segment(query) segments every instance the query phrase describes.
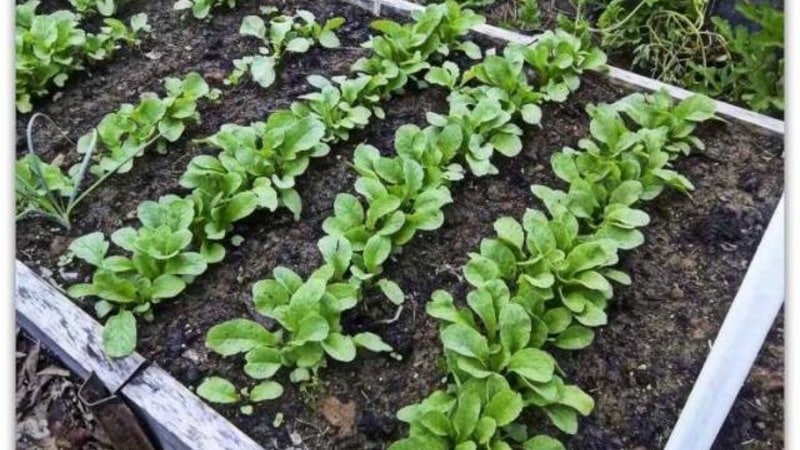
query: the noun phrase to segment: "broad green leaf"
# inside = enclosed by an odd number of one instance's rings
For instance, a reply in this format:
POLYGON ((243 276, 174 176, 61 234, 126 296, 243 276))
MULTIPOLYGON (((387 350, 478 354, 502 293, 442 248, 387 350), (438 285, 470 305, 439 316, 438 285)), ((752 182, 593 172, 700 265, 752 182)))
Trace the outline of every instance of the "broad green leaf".
POLYGON ((102 267, 104 259, 110 245, 106 240, 102 232, 94 232, 75 239, 70 245, 69 249, 77 257, 96 267, 102 267))
POLYGON ((249 351, 258 347, 265 346, 272 346, 277 344, 278 340, 276 336, 268 331, 260 324, 251 320, 238 318, 230 320, 213 326, 207 333, 205 344, 207 347, 223 356, 228 356, 249 351))
POLYGON ((358 346, 374 352, 387 352, 392 351, 392 347, 387 344, 376 334, 368 332, 362 332, 353 336, 353 342, 358 346))
POLYGON ((531 381, 541 383, 545 383, 551 380, 553 376, 555 368, 555 362, 552 356, 541 350, 533 348, 525 348, 513 354, 508 364, 508 369, 531 381))
POLYGON ((244 367, 245 373, 250 377, 256 379, 267 379, 272 377, 280 368, 282 364, 279 350, 273 348, 260 346, 252 349, 245 354, 246 363, 244 367))
POLYGON ((397 283, 391 280, 387 279, 382 279, 377 282, 377 284, 386 297, 393 303, 396 305, 400 305, 404 302, 405 298, 404 294, 402 290, 397 283))
POLYGON ((520 305, 515 303, 511 303, 504 306, 499 315, 499 321, 500 339, 504 349, 510 354, 513 354, 527 346, 530 340, 532 327, 531 320, 524 308, 520 305))
POLYGON ((544 408, 545 412, 555 426, 567 434, 576 434, 578 426, 577 413, 572 408, 560 405, 549 405, 544 408))
POLYGON ((484 414, 489 416, 495 419, 497 426, 501 427, 510 424, 518 417, 521 412, 523 407, 522 396, 518 393, 511 390, 502 390, 493 396, 485 408, 484 414))
POLYGON ((565 385, 559 403, 573 408, 583 415, 586 416, 590 414, 594 407, 594 401, 591 397, 578 387, 574 385, 565 385))
POLYGON ((164 274, 154 280, 150 289, 151 296, 155 299, 166 299, 173 298, 182 292, 186 287, 186 282, 181 278, 175 275, 164 274))
POLYGON ((392 246, 391 241, 388 237, 379 235, 373 235, 366 243, 363 253, 364 263, 367 270, 373 273, 377 272, 389 256, 392 246))
POLYGON ((119 358, 127 356, 133 353, 136 347, 137 337, 136 320, 132 312, 124 310, 109 318, 103 328, 102 340, 105 353, 112 358, 119 358))
POLYGON ((461 355, 477 359, 483 361, 488 357, 489 352, 488 343, 485 337, 481 335, 478 331, 464 324, 457 323, 447 326, 441 333, 441 338, 446 350, 449 350, 461 355))
POLYGON ((297 333, 294 339, 296 342, 301 343, 310 341, 313 342, 319 342, 324 340, 328 337, 330 329, 327 321, 323 317, 316 315, 310 315, 299 321, 297 333))
POLYGON ((328 355, 330 355, 333 359, 344 362, 352 361, 356 355, 356 349, 351 337, 343 335, 339 333, 331 333, 322 343, 322 345, 328 355))
POLYGON ((271 400, 279 398, 284 392, 282 385, 274 381, 264 381, 253 387, 249 394, 249 400, 253 402, 259 402, 271 400))
POLYGON ((473 390, 463 390, 459 396, 456 410, 452 417, 452 425, 460 441, 466 440, 473 432, 477 424, 480 414, 481 402, 479 394, 473 390))
POLYGON ((539 435, 530 439, 523 443, 523 450, 566 450, 563 444, 558 440, 554 438, 544 435, 539 435))
POLYGON ((197 388, 197 394, 201 397, 212 403, 229 404, 238 402, 240 398, 235 386, 229 381, 220 377, 213 376, 205 379, 197 388))
POLYGON ((569 350, 576 350, 584 348, 591 344, 594 338, 594 333, 591 329, 578 325, 573 325, 557 336, 554 345, 559 348, 569 350))

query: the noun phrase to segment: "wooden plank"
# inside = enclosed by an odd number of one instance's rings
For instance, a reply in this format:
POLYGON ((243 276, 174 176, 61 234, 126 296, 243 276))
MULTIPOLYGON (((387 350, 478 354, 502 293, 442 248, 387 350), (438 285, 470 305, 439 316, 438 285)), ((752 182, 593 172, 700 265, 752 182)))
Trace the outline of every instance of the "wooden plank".
POLYGON ((110 359, 105 357, 101 344, 102 326, 88 315, 53 286, 43 280, 23 263, 17 260, 15 290, 17 321, 25 330, 39 340, 75 373, 85 380, 93 371, 110 392, 116 392, 146 360, 137 354, 121 359, 110 359))
MULTIPOLYGON (((785 126, 783 121, 718 100, 714 100, 717 113, 721 116, 764 133, 778 135, 783 135, 785 126)), ((656 91, 664 89, 672 96, 677 99, 682 99, 694 94, 691 91, 622 69, 609 65, 609 70, 605 73, 611 82, 639 90, 656 91)), ((404 0, 342 0, 348 3, 368 9, 379 12, 381 8, 387 8, 405 15, 410 15, 413 11, 423 9, 423 6, 404 0)), ((473 28, 473 31, 493 39, 501 41, 528 44, 535 42, 537 37, 518 33, 491 25, 482 24, 473 28)))
POLYGON ((151 429, 158 437, 163 448, 167 450, 213 449, 226 450, 265 450, 229 422, 193 393, 157 365, 151 365, 122 388, 122 394, 133 403, 140 414, 149 424, 151 429))
POLYGON ((75 373, 85 380, 93 371, 111 393, 121 393, 148 424, 164 449, 175 450, 209 449, 234 450, 264 450, 260 446, 158 366, 153 365, 140 370, 147 360, 137 353, 122 359, 109 359, 103 353, 100 339, 102 326, 57 289, 42 279, 23 263, 17 260, 15 293, 16 319, 20 326, 37 339, 75 373))

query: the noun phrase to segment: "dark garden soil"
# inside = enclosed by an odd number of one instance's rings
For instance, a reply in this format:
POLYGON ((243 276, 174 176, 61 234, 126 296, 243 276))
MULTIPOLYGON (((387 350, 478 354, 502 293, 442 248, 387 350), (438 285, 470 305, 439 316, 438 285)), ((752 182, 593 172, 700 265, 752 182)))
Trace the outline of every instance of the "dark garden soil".
MULTIPOLYGON (((783 179, 782 141, 727 123, 709 123, 700 130, 708 152, 684 158, 677 166, 697 187, 691 197, 669 192, 646 206, 653 223, 645 230, 646 244, 623 256, 623 267, 633 276, 633 287, 617 290, 608 325, 598 332, 595 343, 584 351, 556 354, 568 377, 593 395, 597 405, 592 415, 582 420, 578 435, 565 439, 570 449, 662 449, 782 192, 783 179)), ((540 207, 529 192, 531 183, 559 186, 549 167, 550 154, 588 134, 587 103, 612 102, 627 93, 590 74, 580 90, 565 104, 546 106, 541 129, 527 130, 524 150, 517 158, 497 160, 500 176, 467 179, 452 188, 455 203, 446 208, 446 225, 438 231, 421 234, 386 266, 386 276, 400 283, 408 298, 399 315, 388 301, 372 293, 343 319, 347 332, 375 331, 396 349, 401 358, 363 353, 352 364, 330 364, 317 383, 300 388, 283 380, 288 389, 279 401, 259 407, 248 417, 232 406, 217 410, 267 448, 382 449, 406 432, 394 412, 443 385, 436 324, 425 315, 424 306, 433 289, 449 289, 462 299, 467 289, 459 270, 502 214, 520 217, 527 207, 540 207), (281 426, 272 426, 277 412, 285 416, 281 426)), ((229 244, 225 262, 213 266, 177 299, 158 308, 156 321, 140 327, 139 350, 193 389, 206 375, 221 374, 244 386, 239 358, 221 359, 204 348, 204 334, 214 324, 236 317, 260 319, 250 307, 250 286, 284 264, 307 276, 320 262, 316 244, 337 193, 351 191, 354 175, 347 165, 356 143, 367 142, 390 154, 395 129, 405 123, 424 124, 426 111, 444 112, 446 94, 440 90, 410 91, 386 104, 387 118, 352 136, 351 142, 334 146, 330 156, 316 160, 298 181, 305 208, 299 223, 287 212, 259 212, 237 225, 235 233, 245 238, 238 248, 229 244)), ((40 219, 24 219, 17 226, 18 258, 58 285, 66 286, 88 276, 87 266, 58 263, 73 238, 97 230, 107 233, 131 223, 138 203, 181 191, 176 181, 193 155, 211 151, 189 141, 212 133, 223 123, 244 124, 261 119, 310 89, 303 81, 307 74, 342 75, 364 51, 357 46, 368 37, 369 15, 342 2, 261 1, 288 11, 304 7, 319 16, 344 15, 348 22, 341 35, 344 48, 289 58, 281 71, 279 83, 266 91, 249 82, 225 91, 220 103, 202 106, 203 124, 193 127, 166 155, 146 154, 130 173, 116 176, 80 207, 72 230, 66 232, 40 219)), ((75 139, 123 102, 133 102, 141 92, 161 90, 161 78, 197 70, 219 87, 232 59, 255 52, 258 44, 237 34, 242 16, 258 12, 254 2, 245 2, 234 11, 220 10, 210 23, 200 23, 172 10, 172 0, 133 3, 127 10, 147 12, 155 31, 139 50, 123 50, 113 61, 74 77, 56 100, 39 102, 36 109, 48 113, 75 139)), ((716 450, 740 449, 759 450, 783 448, 783 318, 778 319, 715 445, 716 450)), ((39 144, 47 159, 68 148, 52 131, 40 130, 39 144)), ((23 152, 26 116, 17 117, 18 152, 23 152)), ((545 423, 540 416, 531 416, 529 425, 545 423)))

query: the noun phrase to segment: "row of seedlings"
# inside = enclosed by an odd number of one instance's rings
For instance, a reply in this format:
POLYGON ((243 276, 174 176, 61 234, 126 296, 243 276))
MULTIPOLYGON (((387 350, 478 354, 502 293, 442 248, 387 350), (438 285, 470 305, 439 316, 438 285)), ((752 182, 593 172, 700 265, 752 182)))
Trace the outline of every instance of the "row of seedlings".
POLYGON ((373 115, 380 118, 384 116, 380 103, 403 90, 416 75, 430 66, 428 60, 453 48, 472 48, 475 44, 459 41, 472 26, 483 22, 483 18, 468 10, 463 10, 454 2, 430 6, 415 16, 414 21, 405 25, 384 21, 375 26, 383 32, 364 45, 372 50, 372 56, 360 59, 353 67, 354 76, 326 78, 314 76, 309 80, 319 90, 306 95, 286 109, 274 112, 264 121, 245 126, 224 124, 218 133, 199 142, 220 149, 220 154, 196 156, 180 179, 180 185, 192 191, 186 196, 167 195, 156 201, 143 202, 138 208, 139 228, 125 227, 111 234, 111 241, 127 255, 108 255, 110 245, 102 233, 93 233, 74 240, 70 247, 77 256, 95 267, 91 282, 72 285, 68 291, 72 297, 99 297, 96 308, 101 317, 108 317, 103 332, 103 346, 110 357, 123 357, 135 351, 137 337, 136 315, 153 320, 153 305, 177 296, 212 264, 223 261, 225 249, 221 243, 236 222, 249 216, 258 209, 288 208, 299 219, 302 202, 294 187, 297 178, 305 172, 311 159, 328 155, 331 144, 347 139, 351 130, 365 127, 373 115))
MULTIPOLYGON (((305 280, 287 267, 275 267, 272 278, 260 281, 253 286, 253 303, 258 313, 276 321, 280 329, 272 332, 253 320, 238 318, 213 326, 207 334, 206 346, 222 356, 245 354, 244 373, 260 382, 250 393, 257 391, 259 399, 276 398, 282 394, 284 388, 273 379, 282 366, 290 370, 289 379, 293 382, 309 381, 326 363, 328 357, 345 363, 355 359, 358 346, 373 351, 392 351, 375 333, 365 332, 350 336, 342 331, 341 316, 360 302, 367 290, 377 285, 392 302, 402 304, 404 295, 397 283, 381 277, 384 263, 412 239, 418 231, 431 231, 440 228, 444 221, 443 207, 452 202, 450 186, 465 177, 465 165, 474 176, 484 176, 499 173, 491 161, 495 151, 507 157, 517 156, 522 148, 520 137, 524 131, 513 122, 520 120, 529 125, 538 125, 541 117, 540 103, 563 102, 579 85, 581 72, 604 67, 605 54, 565 32, 548 32, 532 45, 508 45, 502 56, 490 55, 462 75, 456 65, 448 62, 429 71, 425 80, 451 88, 448 115, 427 113, 429 125, 424 130, 414 125, 404 125, 397 130, 395 137, 396 157, 383 157, 373 146, 361 145, 354 152, 353 167, 359 173, 354 187, 359 196, 340 193, 334 203, 334 215, 323 222, 326 235, 317 243, 325 263, 305 280)), ((243 399, 228 380, 214 376, 206 379, 197 391, 212 402, 233 403, 243 399)))
POLYGON ((620 250, 632 250, 645 242, 641 230, 651 219, 637 206, 656 197, 667 187, 686 193, 693 188, 691 182, 672 168, 672 161, 696 148, 703 149, 703 143, 692 134, 697 124, 714 116, 713 101, 697 94, 674 105, 666 91, 651 95, 633 94, 614 103, 588 106, 591 137, 579 140, 577 149, 565 148, 550 159, 554 173, 569 186, 565 191, 535 184, 532 192, 543 204, 546 211, 528 209, 521 220, 503 216, 493 224, 497 235, 481 242, 479 253, 472 253, 462 272, 472 288, 466 296, 466 306, 458 306, 449 292, 435 291, 425 310, 439 321, 449 383, 445 390, 438 390, 419 403, 400 409, 398 417, 410 425, 408 437, 392 445, 390 449, 490 449, 564 450, 562 442, 544 434, 531 437, 521 417, 524 411, 539 410, 561 431, 574 435, 578 428, 578 415, 588 415, 594 407, 593 399, 576 385, 570 385, 549 349, 579 350, 588 346, 594 340, 593 328, 607 324, 606 308, 614 293, 612 282, 630 286, 631 278, 618 268, 620 250))
POLYGON ((183 134, 187 125, 199 123, 198 102, 202 99, 216 101, 220 91, 210 88, 199 73, 191 72, 182 79, 170 77, 165 79, 164 86, 166 93, 163 97, 151 92, 143 94, 138 104, 124 104, 116 111, 108 114, 91 130, 79 138, 75 148, 82 160, 72 165, 65 171, 61 168, 62 160, 45 162, 38 156, 33 141, 32 128, 38 118, 48 118, 41 113, 34 114, 29 122, 27 139, 29 150, 28 154, 17 161, 15 171, 16 179, 17 219, 33 214, 43 216, 68 229, 72 222, 71 216, 76 207, 95 189, 115 173, 125 173, 133 168, 135 159, 154 146, 158 153, 166 153, 168 144, 177 141, 183 134), (95 180, 87 187, 82 186, 89 173, 95 180))

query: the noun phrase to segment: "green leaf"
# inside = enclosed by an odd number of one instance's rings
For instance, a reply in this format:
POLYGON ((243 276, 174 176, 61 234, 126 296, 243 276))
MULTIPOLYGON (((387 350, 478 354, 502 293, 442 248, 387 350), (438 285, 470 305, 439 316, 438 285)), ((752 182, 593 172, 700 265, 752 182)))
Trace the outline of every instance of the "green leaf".
POLYGON ((513 354, 508 364, 508 369, 529 380, 534 382, 545 383, 550 381, 553 377, 555 366, 555 362, 552 356, 541 350, 533 348, 525 348, 513 354))
POLYGON ((485 414, 495 419, 497 426, 501 427, 510 424, 518 417, 521 412, 523 407, 522 396, 514 391, 508 389, 502 390, 494 395, 490 400, 485 409, 485 414))
POLYGON ((505 133, 497 133, 492 136, 489 143, 500 153, 508 157, 513 157, 518 155, 522 149, 522 143, 519 137, 513 134, 505 133))
POLYGON ((556 347, 567 350, 576 350, 584 348, 591 344, 594 338, 594 332, 590 329, 579 325, 575 325, 566 329, 565 331, 558 335, 554 343, 556 347))
POLYGON ((278 340, 276 336, 268 331, 260 324, 251 320, 238 318, 230 320, 213 326, 207 333, 205 343, 206 347, 223 356, 228 356, 249 351, 258 347, 265 346, 272 346, 277 344, 278 340))
POLYGON ((264 21, 261 17, 253 15, 248 15, 243 18, 239 32, 241 35, 258 37, 259 38, 265 38, 267 31, 266 25, 264 21))
POLYGON ((137 335, 136 320, 132 312, 124 310, 109 318, 104 326, 102 336, 104 352, 111 358, 119 358, 127 356, 133 353, 135 349, 137 340, 137 335))
POLYGON ((320 45, 325 48, 336 48, 340 47, 340 40, 333 31, 327 30, 323 30, 318 38, 320 45))
POLYGON ((393 303, 396 305, 400 305, 404 302, 405 298, 404 294, 398 284, 391 280, 386 279, 382 279, 377 282, 377 284, 386 297, 393 303))
POLYGON ((568 434, 575 434, 578 428, 577 413, 572 408, 559 405, 549 405, 544 408, 545 412, 557 428, 568 434))
POLYGON ((186 282, 181 278, 174 275, 164 274, 154 280, 150 289, 151 296, 155 299, 166 299, 173 298, 182 292, 186 287, 186 282))
POLYGON ((447 437, 451 433, 452 427, 450 421, 443 412, 436 410, 430 410, 423 415, 421 419, 421 424, 429 431, 438 436, 447 437))
POLYGON ((282 385, 274 381, 264 381, 253 387, 249 394, 249 400, 253 402, 259 402, 271 400, 279 398, 284 392, 282 385))
POLYGON ((458 404, 452 418, 452 423, 453 427, 456 432, 459 441, 463 441, 469 438, 473 432, 477 424, 480 414, 481 402, 479 394, 473 390, 462 390, 458 398, 458 404))
POLYGON ((250 67, 250 72, 252 79, 262 87, 267 88, 271 86, 275 81, 276 77, 275 67, 276 65, 276 60, 270 56, 265 56, 260 55, 254 56, 250 67))
POLYGON ((351 337, 343 335, 339 333, 332 333, 321 343, 324 349, 333 359, 344 362, 349 362, 356 358, 356 349, 351 337))
MULTIPOLYGON (((542 318, 547 325, 549 334, 557 334, 563 332, 572 322, 572 314, 569 309, 563 307, 559 307, 548 310, 542 318)), ((588 302, 583 304, 584 309, 588 302)))
POLYGON ((594 401, 591 397, 578 387, 574 385, 565 385, 559 403, 573 408, 583 415, 586 416, 590 414, 594 407, 594 401))
POLYGON ((312 43, 310 39, 299 37, 293 39, 288 43, 286 47, 286 51, 297 53, 304 53, 308 51, 312 43))
POLYGON ((530 340, 532 328, 531 320, 524 308, 520 305, 515 303, 511 303, 504 306, 500 312, 499 317, 499 321, 500 339, 504 349, 510 354, 513 354, 527 346, 530 340))
POLYGON ((213 376, 205 379, 197 388, 196 392, 201 397, 212 403, 229 404, 238 402, 240 398, 235 386, 229 381, 220 377, 213 376))
POLYGON ((695 94, 683 100, 674 108, 673 113, 676 116, 689 121, 696 122, 700 122, 708 120, 714 117, 715 109, 714 102, 709 98, 703 95, 695 94))
POLYGON ((312 342, 320 342, 324 340, 328 337, 330 329, 327 321, 322 317, 318 315, 310 315, 301 320, 298 325, 298 330, 294 339, 297 343, 312 342))
POLYGON ((524 243, 524 232, 521 224, 511 217, 503 217, 494 222, 494 229, 501 240, 512 245, 516 248, 521 250, 524 243))
POLYGON ((363 253, 364 262, 366 269, 372 273, 376 273, 384 262, 388 259, 392 247, 390 238, 379 235, 373 235, 366 243, 363 253))
POLYGON ((353 342, 358 346, 374 352, 389 352, 393 350, 392 347, 387 344, 376 334, 368 332, 362 332, 353 336, 353 342))
POLYGON ((104 259, 110 245, 106 240, 103 232, 94 232, 80 237, 76 239, 71 243, 69 248, 75 256, 97 267, 102 267, 104 259))
POLYGON ((526 441, 523 445, 523 450, 566 450, 563 444, 558 440, 554 438, 544 435, 538 435, 526 441))
POLYGON ((463 324, 457 323, 446 327, 441 333, 441 339, 446 350, 452 351, 460 355, 478 359, 478 360, 485 361, 489 353, 488 343, 485 337, 483 336, 475 329, 463 324))
POLYGON ((523 121, 529 124, 533 125, 537 125, 541 123, 542 113, 541 109, 538 105, 531 103, 522 106, 521 111, 523 121))
POLYGON ((245 354, 246 363, 244 367, 245 373, 250 377, 256 379, 267 379, 272 377, 282 366, 280 353, 277 349, 266 347, 256 347, 245 354))

